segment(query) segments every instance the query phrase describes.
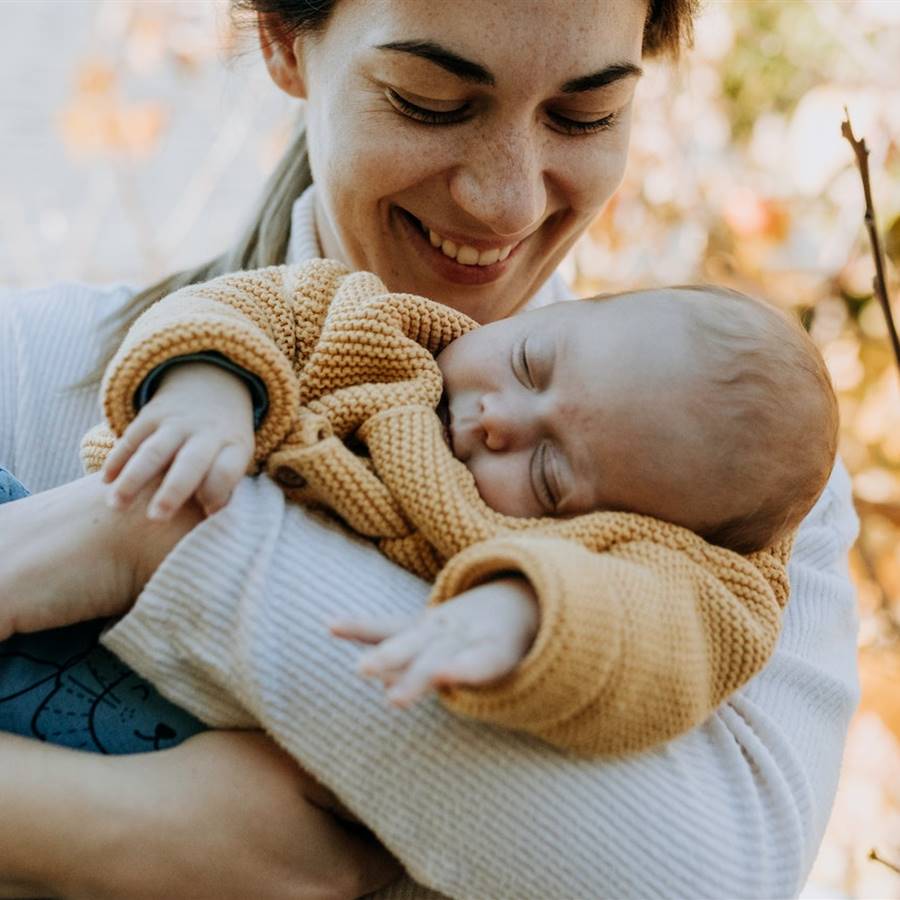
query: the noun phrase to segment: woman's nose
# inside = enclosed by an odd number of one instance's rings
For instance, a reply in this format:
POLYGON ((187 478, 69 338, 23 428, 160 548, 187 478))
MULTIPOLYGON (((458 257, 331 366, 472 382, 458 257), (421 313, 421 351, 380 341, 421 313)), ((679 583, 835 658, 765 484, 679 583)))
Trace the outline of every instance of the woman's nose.
POLYGON ((547 196, 543 161, 536 137, 529 135, 504 134, 493 140, 474 138, 478 143, 471 147, 464 165, 457 169, 450 182, 450 192, 453 200, 473 218, 490 229, 497 236, 525 237, 541 221, 547 204, 547 196))

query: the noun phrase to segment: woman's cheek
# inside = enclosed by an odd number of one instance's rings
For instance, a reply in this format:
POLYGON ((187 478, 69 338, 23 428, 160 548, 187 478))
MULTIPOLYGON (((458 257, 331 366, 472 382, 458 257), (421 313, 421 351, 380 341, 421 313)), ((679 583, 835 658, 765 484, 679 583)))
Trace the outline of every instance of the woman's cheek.
POLYGON ((558 174, 558 182, 570 201, 570 206, 580 213, 593 214, 599 211, 616 191, 621 183, 625 173, 629 145, 631 121, 629 109, 622 113, 622 118, 608 131, 583 139, 575 139, 564 145, 555 161, 555 169, 558 174))

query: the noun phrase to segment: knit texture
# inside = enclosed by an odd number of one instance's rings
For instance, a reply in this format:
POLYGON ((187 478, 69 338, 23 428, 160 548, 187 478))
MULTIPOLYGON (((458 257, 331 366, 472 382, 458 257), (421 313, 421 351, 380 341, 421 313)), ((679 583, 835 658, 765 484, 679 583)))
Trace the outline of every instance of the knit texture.
MULTIPOLYGON (((788 593, 786 567, 790 541, 747 558, 709 544, 683 528, 635 514, 600 512, 571 519, 504 517, 483 503, 469 470, 452 456, 435 409, 443 384, 433 355, 476 324, 446 306, 411 295, 389 293, 376 275, 350 272, 336 262, 317 260, 301 265, 241 273, 183 289, 156 305, 136 323, 107 371, 102 401, 113 430, 120 435, 134 415, 133 394, 145 376, 170 356, 215 349, 261 375, 285 373, 273 386, 270 412, 260 432, 256 455, 293 501, 329 510, 360 534, 376 540, 383 554, 418 576, 436 581, 430 602, 439 603, 505 572, 522 573, 534 587, 541 610, 541 626, 531 650, 512 674, 489 686, 441 688, 441 699, 458 714, 523 731, 580 754, 619 753, 652 747, 701 723, 722 701, 761 669, 775 646, 788 593)), ((113 436, 101 430, 88 436, 84 446, 89 471, 97 467, 113 436)))
MULTIPOLYGON (((414 615, 426 601, 428 585, 387 560, 372 544, 295 504, 266 476, 243 480, 227 508, 199 525, 169 555, 128 614, 105 635, 103 642, 174 700, 204 719, 262 726, 378 834, 411 874, 377 896, 377 900, 433 897, 424 884, 448 896, 497 900, 651 897, 796 897, 805 880, 830 813, 847 727, 857 699, 855 594, 847 573, 846 554, 856 532, 849 477, 840 461, 819 501, 801 525, 790 563, 791 596, 777 648, 766 668, 697 728, 653 752, 591 760, 574 759, 528 737, 467 720, 428 700, 404 711, 387 708, 378 690, 355 672, 356 648, 328 636, 327 621, 348 616, 414 615)), ((95 392, 69 389, 97 363, 103 319, 120 313, 133 291, 60 283, 44 290, 0 292, 6 342, 0 357, 0 460, 34 491, 49 489, 79 476, 78 441, 98 416, 95 392)))

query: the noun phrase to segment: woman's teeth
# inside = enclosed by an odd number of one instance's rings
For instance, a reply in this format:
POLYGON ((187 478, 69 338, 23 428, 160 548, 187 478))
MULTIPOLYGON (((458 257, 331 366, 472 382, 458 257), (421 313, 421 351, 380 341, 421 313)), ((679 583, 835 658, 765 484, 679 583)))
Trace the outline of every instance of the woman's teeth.
POLYGON ((448 239, 443 238, 433 230, 429 230, 429 238, 432 245, 436 248, 440 248, 444 255, 463 265, 472 266, 487 266, 506 259, 514 248, 515 244, 500 248, 494 248, 490 250, 480 251, 470 245, 459 245, 448 239))

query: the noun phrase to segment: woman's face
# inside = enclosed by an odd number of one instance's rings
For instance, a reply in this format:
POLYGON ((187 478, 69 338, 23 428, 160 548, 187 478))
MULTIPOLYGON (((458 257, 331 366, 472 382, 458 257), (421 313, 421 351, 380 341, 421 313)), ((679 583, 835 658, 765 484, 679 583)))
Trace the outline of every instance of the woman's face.
POLYGON ((482 323, 514 313, 540 287, 620 183, 626 161, 633 94, 638 77, 647 0, 452 0, 339 0, 323 34, 296 39, 293 47, 306 98, 310 158, 318 193, 317 226, 325 254, 379 275, 391 290, 425 295, 459 309, 482 323))

